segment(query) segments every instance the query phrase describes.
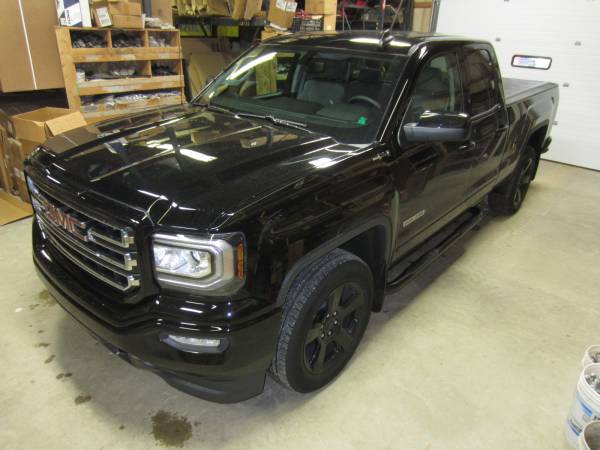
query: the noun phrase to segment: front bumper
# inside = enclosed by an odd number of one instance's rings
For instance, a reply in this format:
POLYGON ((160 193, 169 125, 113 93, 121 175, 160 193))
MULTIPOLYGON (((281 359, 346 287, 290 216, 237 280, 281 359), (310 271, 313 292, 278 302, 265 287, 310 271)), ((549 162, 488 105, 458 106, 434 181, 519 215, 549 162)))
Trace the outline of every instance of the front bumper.
POLYGON ((126 320, 109 322, 95 312, 106 303, 60 266, 60 257, 41 237, 34 220, 34 263, 40 277, 60 305, 91 332, 101 342, 115 354, 137 367, 152 371, 160 376, 170 385, 189 394, 212 401, 223 403, 238 402, 260 394, 263 390, 266 374, 274 352, 279 329, 281 309, 267 308, 263 314, 257 314, 255 310, 243 317, 244 308, 237 307, 236 321, 228 323, 225 317, 218 321, 201 322, 176 308, 162 311, 153 308, 154 304, 169 303, 169 298, 161 296, 148 300, 133 314, 130 307, 124 315, 126 320), (174 348, 162 342, 165 333, 183 334, 192 337, 227 338, 228 347, 220 353, 189 353, 174 348), (195 327, 188 327, 193 320, 195 327))

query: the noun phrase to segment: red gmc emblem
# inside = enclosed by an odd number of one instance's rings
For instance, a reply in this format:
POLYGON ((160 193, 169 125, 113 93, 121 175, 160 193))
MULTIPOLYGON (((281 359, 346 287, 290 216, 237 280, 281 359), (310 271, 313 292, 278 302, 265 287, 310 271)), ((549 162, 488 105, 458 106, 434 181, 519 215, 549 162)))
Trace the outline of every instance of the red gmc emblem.
POLYGON ((83 241, 87 241, 88 239, 86 231, 87 223, 78 220, 73 216, 67 213, 44 199, 42 202, 44 211, 43 212, 45 217, 54 224, 62 228, 67 231, 72 235, 83 241))

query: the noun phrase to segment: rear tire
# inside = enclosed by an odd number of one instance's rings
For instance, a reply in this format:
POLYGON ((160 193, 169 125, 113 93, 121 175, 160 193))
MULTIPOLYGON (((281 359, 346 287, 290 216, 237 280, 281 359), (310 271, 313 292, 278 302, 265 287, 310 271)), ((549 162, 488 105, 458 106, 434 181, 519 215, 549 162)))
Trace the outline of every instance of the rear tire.
POLYGON ((295 279, 288 293, 283 309, 282 325, 276 351, 271 370, 276 379, 284 386, 292 390, 305 393, 316 390, 326 385, 340 373, 352 356, 362 338, 370 317, 373 293, 373 281, 370 269, 363 260, 341 249, 337 249, 308 265, 295 279))
POLYGON ((533 147, 527 146, 513 172, 501 185, 496 188, 489 194, 488 201, 490 208, 494 213, 502 215, 511 215, 516 213, 521 208, 526 196, 535 171, 537 155, 533 147))

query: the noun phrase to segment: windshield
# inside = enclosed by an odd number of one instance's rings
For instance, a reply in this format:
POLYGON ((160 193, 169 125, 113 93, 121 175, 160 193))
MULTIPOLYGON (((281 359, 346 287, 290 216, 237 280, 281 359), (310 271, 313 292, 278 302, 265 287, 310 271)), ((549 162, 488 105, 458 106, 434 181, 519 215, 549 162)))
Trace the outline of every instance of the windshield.
POLYGON ((225 108, 235 112, 249 113, 291 121, 304 125, 309 129, 332 136, 340 142, 360 144, 373 141, 392 93, 406 60, 405 56, 381 53, 274 45, 260 45, 239 60, 217 78, 205 92, 198 98, 197 102, 225 108))

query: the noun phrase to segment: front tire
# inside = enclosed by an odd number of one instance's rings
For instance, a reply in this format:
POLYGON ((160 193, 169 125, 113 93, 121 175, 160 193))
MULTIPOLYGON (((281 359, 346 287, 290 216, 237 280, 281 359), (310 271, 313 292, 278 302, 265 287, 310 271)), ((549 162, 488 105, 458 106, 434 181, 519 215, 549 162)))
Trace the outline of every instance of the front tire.
POLYGON ((537 155, 533 147, 527 146, 513 172, 504 182, 490 193, 488 202, 491 210, 496 214, 505 215, 512 215, 519 211, 527 194, 529 187, 534 175, 536 164, 537 155))
POLYGON ((288 293, 283 310, 282 326, 272 367, 272 373, 281 384, 292 390, 305 393, 316 390, 326 385, 340 373, 351 358, 361 339, 369 321, 373 294, 373 281, 370 269, 364 261, 352 254, 341 249, 337 249, 308 265, 295 279, 288 293))

